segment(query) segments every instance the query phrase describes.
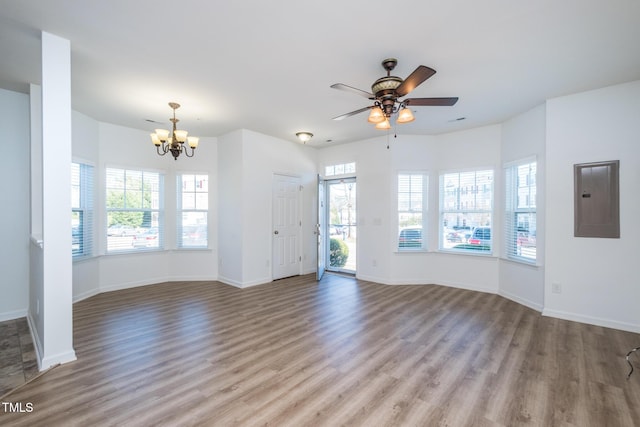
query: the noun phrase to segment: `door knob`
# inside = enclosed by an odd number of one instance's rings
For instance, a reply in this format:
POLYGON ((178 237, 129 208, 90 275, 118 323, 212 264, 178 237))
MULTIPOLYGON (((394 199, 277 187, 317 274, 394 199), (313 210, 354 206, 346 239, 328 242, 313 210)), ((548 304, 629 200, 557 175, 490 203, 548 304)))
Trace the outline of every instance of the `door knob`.
POLYGON ((278 235, 276 234, 279 234, 279 232, 280 231, 276 230, 275 229, 274 234, 278 235))

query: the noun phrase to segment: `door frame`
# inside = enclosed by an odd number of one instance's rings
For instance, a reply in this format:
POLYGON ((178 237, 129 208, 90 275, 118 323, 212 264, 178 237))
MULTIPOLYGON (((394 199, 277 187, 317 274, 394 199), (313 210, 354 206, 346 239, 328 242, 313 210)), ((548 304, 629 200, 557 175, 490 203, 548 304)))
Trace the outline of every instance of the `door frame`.
POLYGON ((316 280, 321 280, 324 274, 326 267, 326 260, 325 239, 327 227, 326 222, 326 214, 325 210, 326 202, 326 195, 325 182, 319 174, 317 176, 317 202, 318 204, 316 214, 316 228, 315 232, 317 240, 317 255, 316 280))

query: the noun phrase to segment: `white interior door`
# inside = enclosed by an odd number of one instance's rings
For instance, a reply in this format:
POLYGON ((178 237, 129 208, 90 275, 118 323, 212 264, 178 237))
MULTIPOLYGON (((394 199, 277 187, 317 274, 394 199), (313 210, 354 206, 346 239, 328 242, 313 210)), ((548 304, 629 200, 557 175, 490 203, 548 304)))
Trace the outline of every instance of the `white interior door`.
POLYGON ((300 178, 284 175, 274 175, 273 188, 273 245, 272 250, 273 280, 300 274, 300 236, 301 224, 299 212, 300 178))
POLYGON ((317 269, 316 276, 317 280, 321 279, 324 273, 326 265, 325 233, 327 229, 326 226, 325 193, 325 187, 324 182, 318 174, 318 203, 316 227, 317 241, 317 269))

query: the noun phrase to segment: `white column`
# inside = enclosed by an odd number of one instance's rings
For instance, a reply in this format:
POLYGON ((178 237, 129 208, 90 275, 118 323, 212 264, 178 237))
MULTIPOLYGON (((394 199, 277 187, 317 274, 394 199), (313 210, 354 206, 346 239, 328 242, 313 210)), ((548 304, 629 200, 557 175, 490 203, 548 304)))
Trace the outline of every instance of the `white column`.
POLYGON ((43 196, 42 200, 43 218, 43 263, 44 293, 41 307, 44 323, 44 346, 40 367, 44 369, 59 363, 63 363, 77 359, 73 347, 72 312, 72 283, 70 167, 71 159, 71 98, 70 41, 42 31, 42 160, 43 196))

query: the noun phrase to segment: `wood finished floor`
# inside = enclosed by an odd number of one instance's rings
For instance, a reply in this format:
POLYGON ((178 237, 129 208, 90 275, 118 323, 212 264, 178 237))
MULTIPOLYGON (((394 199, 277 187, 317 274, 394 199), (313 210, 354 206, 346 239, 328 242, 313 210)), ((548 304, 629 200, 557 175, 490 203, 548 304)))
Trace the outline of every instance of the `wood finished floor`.
POLYGON ((496 295, 437 286, 386 286, 328 274, 320 283, 310 276, 296 277, 242 290, 216 282, 174 282, 102 294, 74 304, 74 342, 78 360, 55 368, 7 396, 4 401, 34 405, 31 413, 7 413, 0 408, 0 425, 7 426, 151 426, 214 425, 326 426, 349 425, 372 426, 629 426, 640 425, 640 373, 627 380, 628 366, 623 356, 640 342, 640 335, 551 318, 496 295))

